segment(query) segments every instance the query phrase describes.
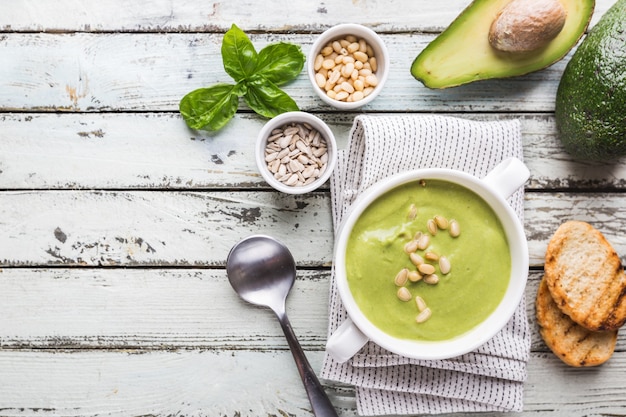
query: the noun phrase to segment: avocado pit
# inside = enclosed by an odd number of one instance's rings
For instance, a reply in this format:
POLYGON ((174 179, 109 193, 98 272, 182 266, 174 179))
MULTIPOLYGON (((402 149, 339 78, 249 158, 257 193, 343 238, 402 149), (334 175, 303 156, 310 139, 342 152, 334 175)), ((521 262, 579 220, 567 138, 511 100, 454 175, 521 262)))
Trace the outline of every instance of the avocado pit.
POLYGON ((498 14, 491 25, 488 37, 490 45, 495 49, 500 51, 517 53, 533 51, 545 46, 560 33, 564 26, 567 16, 567 11, 559 0, 511 0, 498 14))

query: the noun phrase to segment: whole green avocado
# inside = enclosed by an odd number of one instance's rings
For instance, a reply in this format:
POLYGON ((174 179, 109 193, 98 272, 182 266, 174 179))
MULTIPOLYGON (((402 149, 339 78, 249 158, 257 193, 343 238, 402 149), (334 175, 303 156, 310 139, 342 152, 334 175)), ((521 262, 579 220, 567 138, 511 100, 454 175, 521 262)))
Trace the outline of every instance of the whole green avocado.
POLYGON ((618 0, 589 32, 566 66, 557 91, 555 113, 558 135, 566 150, 576 158, 591 160, 602 160, 611 159, 626 155, 626 0, 618 0))

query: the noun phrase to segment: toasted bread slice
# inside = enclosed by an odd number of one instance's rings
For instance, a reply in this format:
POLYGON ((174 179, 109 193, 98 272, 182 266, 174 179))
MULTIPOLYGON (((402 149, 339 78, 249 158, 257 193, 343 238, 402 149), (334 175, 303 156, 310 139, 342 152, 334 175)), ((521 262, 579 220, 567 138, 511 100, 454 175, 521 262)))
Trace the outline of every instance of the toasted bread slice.
POLYGON ((541 335, 547 346, 566 364, 577 367, 588 367, 600 365, 608 360, 614 352, 618 330, 595 332, 587 329, 577 324, 561 311, 553 300, 544 277, 541 282, 537 293, 536 304, 536 315, 541 335))
POLYGON ((626 277, 618 255, 603 235, 588 223, 579 221, 567 221, 559 227, 549 242, 547 249, 545 263, 545 278, 552 297, 560 309, 575 322, 592 331, 615 330, 622 326, 626 320, 626 277))

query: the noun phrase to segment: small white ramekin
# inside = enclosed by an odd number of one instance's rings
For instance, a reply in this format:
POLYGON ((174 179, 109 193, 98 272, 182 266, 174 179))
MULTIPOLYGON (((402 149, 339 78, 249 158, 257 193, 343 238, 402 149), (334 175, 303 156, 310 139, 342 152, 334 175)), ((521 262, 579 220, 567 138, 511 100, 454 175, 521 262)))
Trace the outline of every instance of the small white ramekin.
POLYGON ((315 190, 325 183, 329 178, 337 162, 337 147, 335 138, 332 132, 326 123, 314 115, 305 112, 295 111, 281 114, 269 120, 262 128, 257 138, 255 152, 257 166, 262 176, 267 183, 275 189, 282 192, 290 194, 304 194, 315 190), (326 143, 328 158, 325 170, 322 175, 310 184, 299 186, 291 186, 279 181, 269 169, 265 157, 265 152, 271 132, 275 129, 293 123, 301 123, 306 124, 319 131, 326 143))
POLYGON ((379 35, 372 30, 362 25, 349 23, 336 25, 322 33, 313 44, 309 52, 307 59, 307 72, 311 83, 314 90, 324 102, 340 110, 352 110, 366 105, 376 98, 381 91, 389 75, 390 63, 388 50, 379 35), (353 102, 340 101, 329 97, 324 90, 317 85, 315 78, 316 72, 314 66, 316 57, 320 52, 322 48, 332 41, 344 38, 350 34, 358 38, 363 39, 370 45, 374 52, 378 66, 375 74, 378 79, 378 84, 370 94, 361 100, 353 102))

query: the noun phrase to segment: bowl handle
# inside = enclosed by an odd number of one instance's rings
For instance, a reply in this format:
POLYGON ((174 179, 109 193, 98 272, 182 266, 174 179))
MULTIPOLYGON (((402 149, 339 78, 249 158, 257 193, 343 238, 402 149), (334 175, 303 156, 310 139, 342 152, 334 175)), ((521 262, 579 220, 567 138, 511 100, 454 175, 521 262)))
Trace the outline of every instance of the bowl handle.
POLYGON ((327 352, 337 361, 341 363, 345 362, 357 353, 367 342, 369 338, 361 332, 351 319, 347 318, 328 339, 326 346, 327 352))
POLYGON ((513 157, 509 157, 501 162, 483 178, 483 183, 484 182, 505 199, 509 197, 526 182, 530 175, 529 171, 525 164, 520 159, 513 157))

